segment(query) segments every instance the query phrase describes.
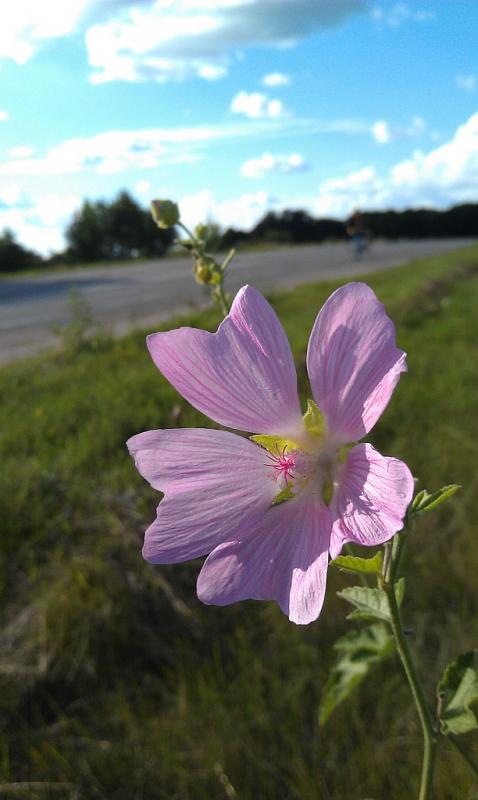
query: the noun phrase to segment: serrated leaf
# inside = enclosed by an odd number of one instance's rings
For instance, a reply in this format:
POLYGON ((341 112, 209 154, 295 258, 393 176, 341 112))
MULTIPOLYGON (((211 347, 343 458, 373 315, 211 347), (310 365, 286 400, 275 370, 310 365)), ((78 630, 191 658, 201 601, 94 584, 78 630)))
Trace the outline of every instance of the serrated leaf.
POLYGON ((380 574, 382 569, 383 559, 382 551, 378 551, 372 558, 364 558, 352 556, 339 556, 333 560, 330 561, 330 565, 338 567, 341 570, 345 572, 356 573, 380 574))
POLYGON ((295 450, 299 448, 299 446, 296 442, 274 435, 253 435, 249 438, 257 444, 261 446, 276 456, 281 455, 286 450, 295 450))
POLYGON ((313 400, 307 399, 307 409, 303 417, 304 423, 307 430, 311 436, 320 438, 324 436, 326 427, 325 420, 316 403, 313 400))
POLYGON ((348 587, 338 592, 338 596, 346 600, 356 607, 357 610, 350 613, 347 618, 350 619, 377 619, 389 622, 390 616, 388 600, 385 592, 377 588, 373 588, 355 586, 348 587))
POLYGON ((337 661, 333 667, 324 689, 319 708, 319 723, 323 725, 330 715, 339 704, 348 697, 367 675, 373 665, 393 653, 393 638, 383 623, 378 623, 362 629, 350 632, 341 638, 334 644, 334 648, 338 653, 337 661))
POLYGON ((437 688, 438 695, 442 695, 442 710, 440 718, 442 733, 462 734, 478 728, 478 719, 470 707, 478 702, 478 673, 475 667, 475 651, 471 651, 461 655, 447 666, 437 688))
POLYGON ((443 487, 437 491, 431 494, 425 489, 419 492, 413 500, 411 510, 413 515, 418 516, 435 508, 457 492, 462 487, 456 484, 452 484, 443 487))

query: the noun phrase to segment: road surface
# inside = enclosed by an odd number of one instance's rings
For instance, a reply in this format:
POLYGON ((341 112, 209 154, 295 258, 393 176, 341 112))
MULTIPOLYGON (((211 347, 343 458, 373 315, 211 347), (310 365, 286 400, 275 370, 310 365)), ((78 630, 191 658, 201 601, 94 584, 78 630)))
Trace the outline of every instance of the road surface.
MULTIPOLYGON (((154 261, 93 268, 81 268, 35 276, 0 280, 0 364, 35 354, 44 348, 58 346, 59 340, 52 328, 67 324, 71 317, 72 307, 71 290, 80 291, 91 310, 94 320, 115 334, 121 334, 135 328, 153 327, 160 321, 209 302, 209 289, 196 284, 191 275, 191 260, 175 257, 154 261)), ((353 260, 348 244, 311 245, 260 252, 240 253, 235 257, 226 280, 226 290, 232 292, 248 282, 262 290, 289 288, 300 283, 338 277, 347 277, 397 266, 412 259, 431 256, 459 248, 470 240, 453 240, 376 242, 358 263, 353 260)))

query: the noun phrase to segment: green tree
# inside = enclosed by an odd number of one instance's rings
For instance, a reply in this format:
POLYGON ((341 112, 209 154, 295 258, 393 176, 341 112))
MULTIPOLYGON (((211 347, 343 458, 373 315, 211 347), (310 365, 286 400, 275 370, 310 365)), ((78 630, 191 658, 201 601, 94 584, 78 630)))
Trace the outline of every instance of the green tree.
POLYGON ((126 191, 122 191, 111 202, 101 201, 93 202, 86 200, 67 228, 68 255, 71 260, 88 262, 105 260, 134 258, 139 256, 150 257, 165 255, 174 238, 174 229, 160 230, 152 220, 150 212, 142 208, 126 191))
POLYGON ((86 199, 79 211, 75 214, 65 233, 68 246, 67 254, 70 260, 90 262, 102 260, 108 258, 106 239, 106 230, 105 221, 106 205, 102 202, 93 203, 86 199))
POLYGON ((0 236, 0 271, 6 272, 9 271, 19 271, 37 267, 42 265, 42 257, 33 251, 26 248, 17 242, 15 235, 10 229, 4 229, 0 236))

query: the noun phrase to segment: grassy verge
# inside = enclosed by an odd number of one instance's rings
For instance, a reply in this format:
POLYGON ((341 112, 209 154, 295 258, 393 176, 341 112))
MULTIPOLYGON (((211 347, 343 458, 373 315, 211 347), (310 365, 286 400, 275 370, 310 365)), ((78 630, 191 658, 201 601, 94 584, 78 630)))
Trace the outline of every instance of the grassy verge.
MULTIPOLYGON (((13 782, 18 784, 14 797, 203 800, 238 797, 242 800, 340 800, 414 797, 421 742, 411 702, 395 663, 380 667, 358 696, 319 730, 316 706, 333 657, 330 644, 346 629, 344 608, 334 592, 346 579, 332 574, 325 606, 320 622, 305 628, 291 625, 273 604, 249 602, 223 609, 201 607, 193 591, 199 563, 155 568, 140 561, 142 532, 153 515, 157 497, 137 475, 123 443, 131 434, 150 428, 211 424, 173 392, 150 362, 141 333, 123 339, 84 341, 56 356, 13 365, 0 371, 0 586, 2 605, 0 644, 0 796, 8 797, 13 782)), ((369 439, 384 453, 402 457, 430 490, 452 481, 464 484, 462 492, 449 506, 422 522, 410 548, 405 613, 414 627, 414 641, 422 654, 420 667, 432 686, 444 663, 457 652, 477 645, 478 479, 476 470, 478 355, 476 347, 476 308, 478 300, 478 247, 472 247, 367 278, 397 324, 399 345, 409 352, 409 374, 402 378, 392 402, 369 439)), ((337 282, 304 286, 271 298, 293 343, 303 397, 310 396, 303 364, 308 335, 318 309, 337 282)), ((472 798, 473 778, 445 750, 438 773, 435 799, 472 798)), ((187 319, 188 324, 214 329, 220 318, 207 310, 187 319)))

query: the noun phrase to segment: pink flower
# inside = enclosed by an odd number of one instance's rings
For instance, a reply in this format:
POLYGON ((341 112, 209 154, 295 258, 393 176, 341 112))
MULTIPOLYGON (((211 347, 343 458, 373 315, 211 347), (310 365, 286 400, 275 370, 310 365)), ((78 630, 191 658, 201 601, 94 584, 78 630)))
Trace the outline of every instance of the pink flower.
POLYGON ((305 624, 317 619, 323 604, 329 555, 336 558, 345 542, 374 546, 389 540, 400 528, 414 488, 410 469, 398 459, 382 456, 369 444, 353 444, 369 432, 388 403, 401 372, 406 370, 405 353, 395 347, 395 328, 371 289, 365 284, 351 283, 335 291, 319 312, 309 340, 307 364, 314 401, 303 418, 297 391, 296 371, 287 337, 273 309, 256 289, 246 285, 238 293, 229 314, 215 334, 187 327, 148 336, 148 347, 155 365, 192 405, 222 425, 255 434, 254 441, 230 432, 206 429, 155 430, 133 436, 127 443, 140 473, 165 496, 158 506, 157 517, 146 532, 143 555, 151 563, 175 563, 209 554, 198 577, 197 595, 205 603, 223 605, 249 598, 276 601, 293 622, 305 624))

